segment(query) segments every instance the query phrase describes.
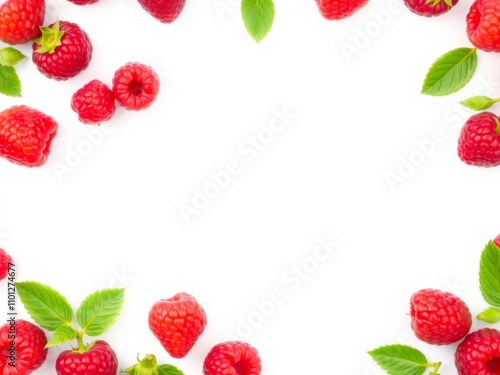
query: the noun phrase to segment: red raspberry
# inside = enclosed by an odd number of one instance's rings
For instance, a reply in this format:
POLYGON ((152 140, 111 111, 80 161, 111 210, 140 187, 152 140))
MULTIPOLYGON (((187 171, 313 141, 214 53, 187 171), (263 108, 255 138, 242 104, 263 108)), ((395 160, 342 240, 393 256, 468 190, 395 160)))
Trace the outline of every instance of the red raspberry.
POLYGON ((484 112, 471 116, 467 121, 461 131, 458 143, 458 155, 461 160, 470 165, 485 167, 500 165, 500 119, 494 114, 490 112, 484 112))
POLYGON ((161 22, 166 23, 171 23, 176 20, 182 11, 184 7, 186 0, 138 0, 139 4, 150 14, 155 18, 161 22))
POLYGON ((43 364, 46 358, 48 350, 44 348, 47 343, 47 339, 44 332, 37 326, 29 322, 20 319, 15 322, 15 339, 10 336, 13 332, 10 323, 4 324, 0 329, 0 357, 0 374, 7 375, 27 375, 33 372, 43 364), (14 362, 14 366, 8 365, 13 360, 9 357, 11 354, 12 350, 15 356, 14 362), (13 351, 11 342, 15 341, 15 349, 13 351))
POLYGON ((323 17, 329 20, 338 20, 343 19, 349 17, 361 8, 367 4, 368 0, 315 0, 323 17))
POLYGON ((115 102, 113 93, 109 87, 99 80, 92 80, 73 94, 71 102, 71 107, 78 115, 81 122, 85 124, 97 124, 111 119, 115 112, 115 102))
POLYGON ((494 244, 498 247, 500 248, 500 235, 499 235, 493 239, 494 244))
POLYGON ((116 375, 118 365, 118 361, 115 353, 108 343, 102 340, 98 340, 92 345, 85 352, 81 353, 77 349, 64 351, 57 357, 55 368, 58 375, 116 375))
POLYGON ((256 349, 251 346, 247 343, 238 341, 231 341, 218 344, 213 347, 205 358, 203 368, 203 375, 257 375, 261 374, 261 361, 256 349))
POLYGON ((159 78, 155 71, 150 66, 135 62, 130 62, 121 67, 115 72, 113 80, 113 93, 117 102, 123 107, 129 110, 140 110, 148 108, 155 100, 158 94, 160 85, 159 78))
POLYGON ((0 41, 10 44, 24 44, 41 35, 40 26, 42 26, 44 21, 46 8, 44 0, 8 0, 0 4, 0 41))
POLYGON ((472 5, 466 18, 467 28, 467 34, 470 41, 473 45, 482 50, 490 52, 500 52, 500 1, 496 0, 476 0, 472 5))
POLYGON ((458 2, 458 0, 431 0, 433 1, 425 0, 403 0, 408 9, 414 13, 423 16, 428 17, 432 17, 440 15, 445 13, 452 9, 458 2))
POLYGON ((204 330, 207 322, 205 312, 201 306, 194 297, 187 293, 181 292, 168 299, 163 299, 154 303, 149 312, 148 319, 149 327, 151 331, 157 338, 168 353, 175 358, 181 358, 186 356, 204 330))
POLYGON ((451 344, 460 340, 469 332, 472 324, 472 318, 468 307, 461 299, 450 293, 432 289, 423 289, 413 294, 410 301, 411 326, 416 336, 421 340, 430 344, 441 345, 451 344))
POLYGON ((9 266, 13 261, 11 256, 4 250, 0 248, 0 280, 4 279, 7 276, 8 272, 9 266))
POLYGON ((100 0, 67 0, 77 5, 84 5, 93 4, 99 1, 100 0))
POLYGON ((500 332, 491 328, 484 328, 468 334, 465 338, 458 346, 455 352, 455 365, 459 375, 493 375, 500 374, 500 332))
POLYGON ((0 113, 0 155, 10 161, 17 164, 29 167, 35 167, 43 165, 46 161, 50 152, 51 143, 56 134, 58 126, 54 119, 37 110, 21 105, 23 106, 14 106, 0 113))
POLYGON ((33 51, 32 58, 39 71, 48 78, 52 78, 56 80, 66 80, 77 75, 88 67, 91 61, 93 48, 88 34, 76 24, 64 21, 57 21, 48 27, 42 27, 42 36, 33 43, 33 51))

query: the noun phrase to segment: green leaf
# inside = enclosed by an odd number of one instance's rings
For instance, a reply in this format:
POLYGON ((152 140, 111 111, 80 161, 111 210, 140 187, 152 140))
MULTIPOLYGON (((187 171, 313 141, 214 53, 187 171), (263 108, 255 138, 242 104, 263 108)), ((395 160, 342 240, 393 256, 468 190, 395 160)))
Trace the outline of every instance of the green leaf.
POLYGON ((482 252, 480 260, 479 277, 480 289, 484 299, 492 306, 500 307, 500 249, 495 245, 493 241, 489 241, 482 252))
POLYGON ((1 49, 0 50, 0 65, 7 67, 10 67, 15 65, 23 59, 26 57, 21 52, 14 48, 10 47, 6 47, 1 49))
POLYGON ((433 96, 442 96, 451 94, 458 91, 466 85, 472 77, 477 67, 477 59, 476 48, 458 48, 445 54, 435 61, 429 70, 423 84, 422 93, 433 96))
POLYGON ((490 324, 494 324, 500 321, 500 310, 494 307, 489 307, 477 315, 477 319, 478 319, 490 324))
POLYGON ((459 103, 466 107, 473 110, 478 111, 482 111, 487 109, 494 105, 496 103, 500 101, 500 98, 496 99, 493 99, 486 96, 476 96, 469 98, 462 101, 459 103))
POLYGON ((4 66, 0 65, 0 93, 8 96, 15 97, 21 97, 21 83, 19 78, 14 68, 12 67, 4 66))
POLYGON ((416 349, 409 346, 398 344, 383 346, 368 352, 368 353, 381 368, 391 375, 419 375, 423 374, 429 365, 423 353, 416 349))
POLYGON ((72 340, 76 338, 78 332, 74 328, 66 325, 62 325, 55 330, 49 338, 47 343, 45 347, 46 348, 54 346, 59 345, 72 340))
POLYGON ((162 365, 161 364, 158 368, 158 375, 184 375, 184 373, 176 367, 172 365, 166 364, 162 365))
POLYGON ((260 42, 267 35, 271 28, 274 20, 275 13, 275 9, 273 0, 242 0, 241 9, 242 16, 246 29, 256 42, 260 42))
POLYGON ((77 320, 83 331, 85 333, 90 336, 99 336, 108 330, 115 322, 121 310, 124 300, 124 288, 116 288, 114 289, 105 289, 94 293, 85 298, 85 299, 77 310, 77 320))
POLYGON ((181 370, 176 367, 172 365, 166 364, 158 366, 158 375, 184 375, 184 374, 181 370))
POLYGON ((73 315, 73 309, 64 296, 49 286, 36 282, 27 281, 25 282, 19 282, 15 283, 17 292, 23 305, 31 317, 42 327, 50 331, 54 331, 63 325, 71 326, 71 322, 73 315))

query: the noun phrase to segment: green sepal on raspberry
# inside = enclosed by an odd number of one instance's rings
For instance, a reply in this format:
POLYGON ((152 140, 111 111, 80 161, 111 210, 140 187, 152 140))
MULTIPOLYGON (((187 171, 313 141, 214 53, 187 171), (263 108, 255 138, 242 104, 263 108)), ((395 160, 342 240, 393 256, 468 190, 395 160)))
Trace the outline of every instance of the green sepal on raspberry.
POLYGON ((40 45, 40 47, 34 51, 40 53, 46 53, 53 54, 56 48, 62 44, 61 39, 65 32, 60 29, 59 21, 56 21, 52 27, 40 27, 42 35, 34 41, 36 43, 40 45))
POLYGON ((144 358, 141 361, 138 353, 137 358, 138 363, 137 363, 130 367, 121 371, 121 373, 127 373, 131 375, 184 375, 184 373, 176 367, 168 364, 158 365, 156 357, 152 354, 146 354, 144 358))

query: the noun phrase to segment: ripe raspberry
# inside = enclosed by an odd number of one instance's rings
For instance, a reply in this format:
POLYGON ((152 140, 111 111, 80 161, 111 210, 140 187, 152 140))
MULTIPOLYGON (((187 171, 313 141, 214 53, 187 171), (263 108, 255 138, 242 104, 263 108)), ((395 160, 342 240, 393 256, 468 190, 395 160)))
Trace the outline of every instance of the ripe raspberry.
POLYGON ((467 121, 461 131, 458 143, 458 155, 461 160, 470 165, 485 167, 500 165, 500 119, 494 114, 490 112, 484 112, 471 116, 467 121))
POLYGON ((168 299, 163 299, 154 303, 149 312, 148 319, 149 327, 151 331, 157 338, 168 353, 175 358, 181 358, 186 356, 204 330, 207 321, 205 312, 201 306, 194 297, 187 293, 181 292, 168 299))
POLYGON ((441 345, 451 344, 460 340, 469 332, 472 324, 472 318, 469 309, 463 301, 454 295, 450 293, 432 289, 423 289, 413 294, 410 301, 411 326, 416 336, 421 340, 430 344, 441 345))
POLYGON ((109 87, 99 80, 92 80, 73 94, 71 102, 71 107, 78 115, 81 122, 85 124, 97 124, 111 119, 115 112, 115 102, 113 94, 109 87))
POLYGON ((84 5, 93 4, 99 1, 100 0, 67 0, 77 5, 84 5))
POLYGON ((0 113, 0 156, 14 163, 29 167, 35 167, 43 165, 46 161, 50 152, 50 148, 52 141, 56 134, 58 126, 54 119, 37 110, 21 105, 23 106, 14 106, 0 113))
POLYGON ((113 93, 117 102, 126 109, 131 110, 140 110, 148 108, 155 100, 158 94, 160 85, 159 78, 155 71, 150 66, 135 62, 130 62, 121 67, 115 72, 113 80, 113 93))
POLYGON ((4 324, 0 329, 0 358, 0 374, 7 375, 27 375, 33 372, 43 364, 46 358, 48 350, 44 348, 47 342, 45 334, 38 326, 23 320, 19 319, 15 321, 15 331, 12 331, 10 323, 4 324), (10 358, 11 352, 14 352, 14 359, 10 358), (11 343, 14 339, 15 343, 13 349, 11 343), (14 367, 8 364, 14 362, 14 367), (15 339, 11 336, 15 332, 15 339))
POLYGON ((465 338, 458 346, 455 352, 455 365, 459 375, 493 375, 500 374, 500 332, 491 328, 483 328, 469 334, 465 338))
POLYGON ((338 20, 343 19, 349 17, 361 8, 367 4, 368 0, 315 0, 323 17, 329 20, 338 20))
POLYGON ((139 4, 150 14, 159 21, 163 23, 171 23, 176 20, 182 11, 184 7, 186 0, 138 0, 139 4))
POLYGON ((472 5, 466 18, 467 28, 467 34, 470 41, 473 45, 482 50, 490 52, 500 52, 500 2, 497 0, 476 0, 472 5))
POLYGON ((203 375, 259 375, 261 372, 261 361, 256 349, 251 346, 247 343, 238 341, 231 341, 218 344, 213 347, 205 358, 203 368, 203 375))
POLYGON ((76 349, 63 351, 57 358, 55 367, 56 369, 57 375, 88 375, 92 374, 101 375, 116 375, 118 365, 118 361, 115 353, 108 343, 102 340, 98 340, 89 348, 85 352, 81 353, 76 349))
POLYGON ((494 242, 496 246, 500 248, 500 235, 499 235, 493 239, 493 243, 494 242))
POLYGON ((44 0, 8 0, 0 4, 0 41, 10 44, 24 44, 41 35, 40 26, 42 26, 44 21, 46 8, 44 0))
POLYGON ((91 61, 93 48, 88 34, 76 24, 64 21, 57 21, 48 27, 42 27, 42 36, 33 43, 33 51, 32 58, 39 71, 47 77, 57 80, 66 80, 77 75, 88 67, 91 61))
POLYGON ((452 9, 458 2, 458 0, 403 0, 408 9, 414 13, 423 16, 428 17, 432 17, 440 15, 445 13, 452 9))
POLYGON ((11 256, 4 250, 0 248, 0 280, 4 279, 7 276, 8 272, 9 266, 13 261, 11 256))

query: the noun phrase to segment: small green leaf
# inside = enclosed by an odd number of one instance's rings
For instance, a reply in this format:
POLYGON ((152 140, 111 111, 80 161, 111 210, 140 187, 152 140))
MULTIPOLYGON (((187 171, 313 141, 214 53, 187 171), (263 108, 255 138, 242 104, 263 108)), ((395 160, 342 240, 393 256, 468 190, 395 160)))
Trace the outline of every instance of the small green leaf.
POLYGON ((158 375, 184 375, 184 373, 176 367, 172 365, 166 364, 162 365, 161 364, 158 368, 158 375))
POLYGON ((10 67, 15 65, 23 59, 26 57, 21 52, 14 48, 10 47, 6 47, 1 49, 0 50, 0 65, 7 67, 10 67))
POLYGON ((94 293, 86 297, 76 312, 77 320, 83 331, 85 333, 90 336, 99 336, 108 330, 115 322, 121 310, 124 300, 124 289, 120 288, 113 289, 105 289, 94 293))
POLYGON ((435 61, 429 70, 423 84, 422 93, 433 96, 442 96, 451 94, 458 91, 466 85, 472 77, 477 67, 477 59, 476 48, 458 48, 445 54, 435 61))
POLYGON ((246 29, 256 42, 260 42, 267 35, 271 28, 274 20, 275 13, 275 9, 273 0, 242 0, 241 9, 242 16, 246 29))
POLYGON ((480 289, 484 299, 488 303, 493 306, 500 307, 500 249, 495 245, 493 241, 489 241, 482 252, 480 260, 479 277, 480 289))
POLYGON ((19 78, 14 68, 13 67, 5 66, 0 65, 0 93, 8 96, 15 97, 21 97, 21 83, 19 78))
POLYGON ((423 353, 416 349, 409 346, 398 344, 383 346, 368 352, 368 353, 381 368, 391 375, 420 375, 424 373, 427 367, 430 367, 423 353))
POLYGON ((64 296, 49 286, 36 282, 27 281, 25 282, 19 282, 15 283, 17 292, 23 305, 31 317, 42 327, 50 331, 54 331, 64 325, 71 326, 71 322, 73 315, 73 309, 64 296))
POLYGON ((66 325, 62 325, 55 330, 49 338, 47 343, 45 347, 46 348, 54 346, 59 345, 72 340, 76 338, 78 332, 74 328, 66 325))
POLYGON ((500 310, 494 307, 489 307, 477 315, 477 319, 478 319, 490 324, 494 324, 500 321, 500 310))
POLYGON ((486 96, 476 96, 469 98, 462 101, 459 103, 466 107, 473 110, 478 111, 482 111, 487 109, 494 105, 496 103, 500 101, 500 97, 499 99, 493 99, 486 96))

